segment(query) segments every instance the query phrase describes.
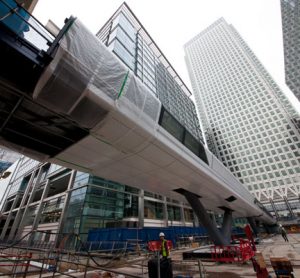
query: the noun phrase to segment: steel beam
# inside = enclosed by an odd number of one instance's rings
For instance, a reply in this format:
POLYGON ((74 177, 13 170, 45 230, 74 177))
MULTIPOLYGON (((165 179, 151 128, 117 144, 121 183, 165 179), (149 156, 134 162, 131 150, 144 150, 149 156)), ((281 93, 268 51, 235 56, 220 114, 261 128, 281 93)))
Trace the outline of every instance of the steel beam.
POLYGON ((252 217, 247 217, 247 220, 250 225, 251 228, 255 237, 259 236, 258 235, 258 231, 255 221, 256 220, 252 217))
POLYGON ((289 211, 292 218, 295 218, 295 215, 292 209, 288 200, 286 196, 283 197, 283 198, 289 211))
MULTIPOLYGON (((217 245, 226 245, 229 243, 228 242, 218 229, 216 225, 211 219, 209 215, 199 199, 199 196, 198 196, 193 193, 184 190, 182 193, 185 197, 191 206, 198 218, 202 225, 207 229, 208 233, 209 236, 216 246, 217 245)), ((226 228, 228 224, 226 221, 226 228)))
POLYGON ((230 244, 231 239, 232 227, 232 220, 233 222, 232 214, 232 210, 228 209, 229 208, 224 208, 224 213, 222 227, 221 231, 225 242, 226 242, 226 245, 230 244))

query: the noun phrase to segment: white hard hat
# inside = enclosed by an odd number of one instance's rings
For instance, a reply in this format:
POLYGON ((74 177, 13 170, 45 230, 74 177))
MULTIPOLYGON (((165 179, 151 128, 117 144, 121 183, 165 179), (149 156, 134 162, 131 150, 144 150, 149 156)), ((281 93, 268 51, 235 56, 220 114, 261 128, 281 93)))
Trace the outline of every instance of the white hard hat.
POLYGON ((160 232, 159 235, 159 237, 165 237, 165 234, 162 232, 160 232))

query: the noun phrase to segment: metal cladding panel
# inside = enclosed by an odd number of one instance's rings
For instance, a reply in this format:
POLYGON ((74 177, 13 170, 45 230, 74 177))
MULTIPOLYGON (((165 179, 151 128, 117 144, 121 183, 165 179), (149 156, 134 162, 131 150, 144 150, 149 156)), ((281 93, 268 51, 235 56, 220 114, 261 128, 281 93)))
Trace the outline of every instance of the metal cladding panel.
POLYGON ((132 156, 127 157, 124 159, 124 163, 129 166, 131 167, 135 167, 141 171, 142 172, 149 172, 153 170, 157 169, 158 166, 155 164, 146 159, 143 158, 138 155, 134 155, 132 156))
MULTIPOLYGON (((202 196, 202 201, 206 208, 216 211, 220 211, 219 206, 225 206, 233 210, 235 216, 257 216, 263 213, 254 204, 254 198, 249 192, 241 187, 237 188, 236 179, 230 174, 228 175, 227 170, 217 172, 212 168, 202 161, 182 145, 162 128, 158 127, 155 138, 150 141, 145 142, 146 147, 136 152, 127 150, 126 146, 121 146, 117 144, 118 140, 110 145, 94 138, 91 135, 81 141, 80 146, 76 144, 67 151, 58 156, 58 159, 68 160, 72 163, 78 164, 79 167, 90 166, 89 171, 104 178, 112 180, 168 196, 182 200, 181 196, 173 191, 179 188, 182 188, 202 196), (96 158, 100 156, 105 158, 110 156, 110 160, 99 165, 96 158), (225 200, 233 195, 236 199, 233 203, 225 200), (86 160, 93 161, 93 165, 86 160), (88 144, 83 144, 84 141, 90 143, 88 144), (97 152, 98 146, 101 151, 97 152), (92 154, 91 149, 96 153, 92 154), (114 153, 113 157, 110 153, 114 153)), ((108 120, 102 130, 105 134, 105 128, 110 128, 108 120)), ((113 126, 116 120, 109 117, 113 126)), ((136 125, 135 130, 142 127, 136 125)), ((215 166, 223 167, 216 163, 215 166)))

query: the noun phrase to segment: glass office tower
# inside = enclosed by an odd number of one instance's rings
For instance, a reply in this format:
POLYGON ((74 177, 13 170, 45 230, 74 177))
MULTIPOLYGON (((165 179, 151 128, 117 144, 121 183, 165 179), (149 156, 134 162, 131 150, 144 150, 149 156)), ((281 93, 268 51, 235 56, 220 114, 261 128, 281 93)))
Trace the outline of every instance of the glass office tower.
POLYGON ((282 23, 283 37, 284 53, 285 69, 285 73, 286 83, 298 99, 300 102, 300 0, 281 0, 281 7, 282 23))
POLYGON ((65 234, 78 233, 85 242, 88 233, 92 228, 147 227, 188 226, 198 225, 192 210, 188 205, 166 197, 123 184, 118 183, 85 173, 65 168, 58 165, 47 163, 42 163, 22 156, 13 174, 7 189, 7 194, 1 212, 5 217, 0 218, 0 240, 11 240, 25 235, 34 230, 50 232, 54 234, 49 238, 45 234, 37 233, 34 238, 32 244, 40 247, 47 248, 53 247, 58 241, 57 233, 65 234))
POLYGON ((232 25, 227 24, 225 20, 221 18, 192 39, 185 45, 186 61, 192 83, 197 108, 200 114, 209 147, 217 156, 248 189, 278 218, 296 218, 300 212, 299 192, 300 186, 300 135, 294 120, 300 117, 293 108, 286 97, 232 25))
POLYGON ((97 34, 98 38, 107 45, 107 47, 113 51, 158 98, 162 102, 164 109, 170 113, 192 136, 203 143, 203 138, 193 101, 190 99, 191 93, 167 59, 125 2, 120 7, 97 34))

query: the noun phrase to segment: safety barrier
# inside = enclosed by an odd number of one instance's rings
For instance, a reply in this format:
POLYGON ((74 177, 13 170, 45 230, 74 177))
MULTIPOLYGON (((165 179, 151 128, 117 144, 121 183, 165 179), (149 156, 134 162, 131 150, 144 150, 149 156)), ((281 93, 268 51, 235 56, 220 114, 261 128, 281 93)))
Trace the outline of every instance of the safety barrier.
POLYGON ((31 266, 32 253, 17 254, 1 253, 0 256, 0 272, 3 272, 7 274, 11 274, 11 276, 13 276, 12 274, 17 274, 15 273, 22 274, 24 278, 28 272, 30 266, 31 268, 35 266, 31 266))
MULTIPOLYGON (((160 251, 161 249, 161 241, 149 241, 148 244, 148 250, 152 252, 160 251)), ((167 240, 167 245, 169 250, 171 250, 173 247, 172 241, 171 240, 167 240)))
POLYGON ((237 245, 219 246, 215 245, 211 247, 211 252, 212 260, 218 262, 244 262, 250 260, 255 254, 248 240, 246 240, 240 239, 240 241, 239 245, 237 245))
MULTIPOLYGON (((75 278, 79 275, 87 276, 90 271, 98 277, 98 272, 108 272, 115 275, 119 274, 127 277, 138 278, 140 276, 119 270, 114 268, 115 264, 119 262, 119 259, 125 259, 126 252, 109 252, 103 256, 99 252, 91 253, 88 249, 85 242, 82 242, 80 236, 74 232, 66 235, 61 233, 55 233, 44 231, 30 231, 19 239, 13 241, 9 243, 0 242, 0 276, 19 277, 27 277, 30 275, 35 275, 40 278, 44 277, 44 274, 51 272, 50 276, 63 275, 63 277, 68 277, 75 278), (59 244, 54 248, 48 249, 33 248, 34 244, 25 245, 28 243, 32 243, 35 241, 28 238, 33 238, 36 234, 48 234, 55 236, 59 236, 59 244), (76 240, 76 249, 71 251, 65 249, 65 245, 68 240, 76 240), (28 253, 29 248, 32 253, 28 253)), ((142 257, 137 252, 132 256, 142 257)))

